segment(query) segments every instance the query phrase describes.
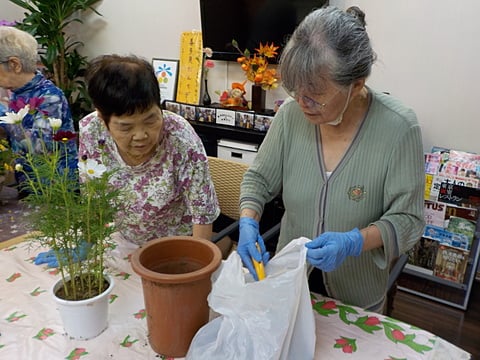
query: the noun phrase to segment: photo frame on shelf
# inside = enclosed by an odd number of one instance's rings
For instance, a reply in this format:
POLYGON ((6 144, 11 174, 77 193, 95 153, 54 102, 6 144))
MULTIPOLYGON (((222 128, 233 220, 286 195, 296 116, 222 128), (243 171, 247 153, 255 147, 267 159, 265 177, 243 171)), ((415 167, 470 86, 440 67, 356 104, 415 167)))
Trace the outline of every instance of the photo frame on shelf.
POLYGON ((254 122, 255 114, 252 112, 245 112, 237 111, 236 113, 235 126, 244 128, 249 129, 253 129, 254 127, 254 122))
POLYGON ((158 58, 152 58, 152 65, 154 69, 155 75, 159 84, 160 94, 162 101, 167 100, 176 101, 176 96, 177 84, 178 80, 179 60, 166 59, 158 58))

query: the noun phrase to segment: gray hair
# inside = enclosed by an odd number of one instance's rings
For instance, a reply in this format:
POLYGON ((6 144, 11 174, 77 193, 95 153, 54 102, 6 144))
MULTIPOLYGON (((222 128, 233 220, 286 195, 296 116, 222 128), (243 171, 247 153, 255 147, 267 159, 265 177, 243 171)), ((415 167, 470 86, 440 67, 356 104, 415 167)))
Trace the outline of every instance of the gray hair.
POLYGON ((7 26, 0 26, 0 61, 5 61, 13 56, 18 57, 22 65, 22 71, 26 73, 33 72, 37 69, 38 53, 38 44, 36 40, 33 36, 26 32, 16 28, 7 26))
POLYGON ((312 11, 299 25, 290 38, 281 55, 279 68, 284 87, 289 91, 297 91, 302 88, 316 93, 323 87, 324 81, 330 80, 341 86, 349 86, 356 80, 370 76, 371 68, 376 59, 376 55, 371 46, 369 38, 364 25, 355 15, 330 6, 312 11))

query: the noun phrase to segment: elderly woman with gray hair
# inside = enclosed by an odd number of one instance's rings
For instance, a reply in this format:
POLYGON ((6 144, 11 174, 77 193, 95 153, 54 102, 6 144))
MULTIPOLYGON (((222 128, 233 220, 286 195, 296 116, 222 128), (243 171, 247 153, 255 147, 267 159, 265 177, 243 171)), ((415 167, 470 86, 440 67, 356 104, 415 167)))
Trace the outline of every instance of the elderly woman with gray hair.
MULTIPOLYGON (((0 26, 0 87, 9 90, 10 94, 7 112, 16 112, 28 106, 28 113, 24 116, 22 121, 23 131, 18 131, 20 127, 8 123, 8 117, 4 116, 1 125, 6 132, 13 150, 18 153, 25 153, 29 151, 24 140, 27 135, 32 144, 31 150, 35 148, 36 140, 42 139, 47 146, 51 146, 53 131, 47 119, 52 118, 61 119, 62 123, 59 131, 73 131, 74 127, 69 105, 67 100, 62 90, 49 80, 37 69, 38 59, 38 44, 34 37, 28 33, 14 27, 6 26, 0 26)), ((60 164, 64 170, 67 166, 75 170, 77 159, 77 150, 76 143, 72 141, 68 145, 68 149, 60 164)), ((28 190, 23 173, 17 172, 16 175, 20 196, 28 195, 28 190)))
POLYGON ((347 12, 334 7, 326 7, 311 12, 299 25, 283 50, 280 61, 280 70, 284 88, 291 96, 279 109, 252 165, 245 175, 242 183, 240 203, 241 213, 238 252, 247 268, 256 276, 251 259, 267 261, 269 256, 258 232, 258 224, 265 204, 282 193, 285 211, 282 219, 277 251, 291 240, 303 236, 313 240, 307 243, 307 261, 313 270, 309 277, 310 289, 355 305, 382 312, 386 296, 390 265, 394 259, 411 248, 418 241, 424 227, 423 210, 424 172, 421 130, 414 112, 392 97, 365 85, 376 57, 365 28, 364 15, 355 13, 361 9, 351 9, 347 12), (260 245, 260 252, 256 248, 256 242, 260 245))

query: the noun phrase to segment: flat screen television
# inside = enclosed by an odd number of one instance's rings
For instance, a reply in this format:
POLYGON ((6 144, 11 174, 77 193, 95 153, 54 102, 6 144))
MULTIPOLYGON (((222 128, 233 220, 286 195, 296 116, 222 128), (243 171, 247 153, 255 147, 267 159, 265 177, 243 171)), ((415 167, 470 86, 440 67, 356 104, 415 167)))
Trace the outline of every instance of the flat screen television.
POLYGON ((235 61, 239 55, 238 51, 231 44, 233 38, 238 42, 240 49, 248 48, 252 52, 261 43, 273 43, 280 47, 279 52, 287 41, 289 36, 304 17, 313 10, 328 4, 328 0, 208 0, 200 0, 203 46, 210 47, 213 51, 212 60, 222 60, 235 61))

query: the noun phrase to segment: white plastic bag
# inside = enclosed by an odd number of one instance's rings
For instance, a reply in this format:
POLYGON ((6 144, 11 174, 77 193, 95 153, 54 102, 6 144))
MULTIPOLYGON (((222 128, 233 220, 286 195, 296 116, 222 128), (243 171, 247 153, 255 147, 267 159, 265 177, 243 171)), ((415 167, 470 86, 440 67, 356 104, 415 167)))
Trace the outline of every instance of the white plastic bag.
POLYGON ((275 256, 266 266, 266 277, 263 281, 254 282, 250 274, 244 273, 239 255, 235 251, 224 261, 219 269, 212 275, 213 287, 208 299, 210 308, 221 315, 201 328, 192 340, 186 359, 191 360, 207 359, 212 360, 247 359, 252 360, 285 359, 310 360, 314 358, 315 344, 315 324, 306 275, 306 249, 304 245, 310 239, 300 238, 292 241, 275 256))

